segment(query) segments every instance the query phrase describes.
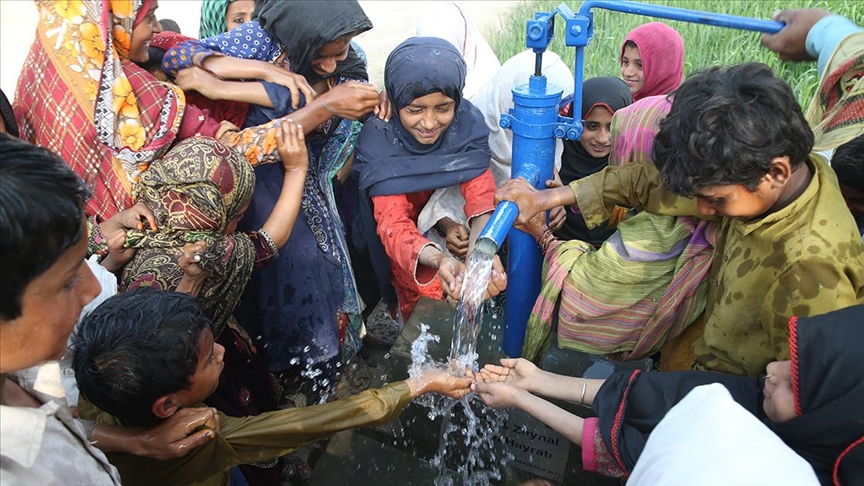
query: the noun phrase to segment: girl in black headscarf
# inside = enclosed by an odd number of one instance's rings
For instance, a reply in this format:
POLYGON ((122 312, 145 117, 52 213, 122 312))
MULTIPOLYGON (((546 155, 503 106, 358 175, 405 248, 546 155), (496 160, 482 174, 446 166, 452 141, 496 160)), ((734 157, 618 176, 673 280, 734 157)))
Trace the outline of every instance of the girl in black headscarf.
MULTIPOLYGON (((417 218, 434 190, 458 184, 465 199, 464 214, 472 229, 471 244, 485 224, 494 208, 495 181, 489 169, 491 154, 488 144, 488 129, 479 110, 461 96, 466 74, 465 62, 454 47, 442 39, 427 37, 407 39, 389 55, 385 68, 385 89, 396 113, 388 123, 375 118, 365 124, 358 140, 355 168, 360 175, 360 188, 364 195, 363 230, 380 282, 389 286, 391 273, 403 318, 407 320, 420 296, 442 299, 445 293, 457 298, 460 290, 457 282, 465 266, 422 235, 417 228, 417 218)), ((503 269, 496 257, 497 274, 491 289, 493 293, 504 286, 503 269)))
POLYGON ((651 433, 669 410, 697 386, 713 383, 724 384, 735 401, 762 421, 799 455, 808 461, 823 485, 864 485, 864 361, 860 356, 860 343, 864 341, 864 305, 858 305, 815 317, 791 319, 789 323, 790 360, 770 362, 766 368, 767 376, 757 379, 725 374, 693 371, 661 373, 617 372, 604 381, 554 375, 540 370, 524 359, 501 360, 504 366, 487 365, 481 372, 482 378, 474 386, 486 403, 497 408, 515 406, 527 410, 583 448, 583 455, 597 472, 620 477, 630 475, 651 433), (583 420, 531 394, 527 391, 592 406, 598 417, 583 420))
MULTIPOLYGON (((608 160, 611 149, 611 139, 610 130, 612 117, 616 111, 632 104, 632 96, 628 87, 621 79, 610 77, 598 77, 586 80, 583 85, 581 112, 580 116, 583 122, 583 133, 578 141, 565 140, 559 175, 564 185, 599 171, 608 166, 608 160)), ((599 247, 615 230, 603 227, 592 230, 588 229, 576 206, 566 208, 566 220, 563 227, 558 230, 556 234, 559 238, 567 240, 578 239, 599 247)), ((574 108, 572 102, 567 115, 572 117, 574 108)))

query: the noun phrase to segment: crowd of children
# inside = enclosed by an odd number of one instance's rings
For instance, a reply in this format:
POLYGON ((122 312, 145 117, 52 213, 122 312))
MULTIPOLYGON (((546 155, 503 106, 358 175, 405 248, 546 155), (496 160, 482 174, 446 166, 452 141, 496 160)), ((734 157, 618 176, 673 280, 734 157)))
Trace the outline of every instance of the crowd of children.
MULTIPOLYGON (((633 473, 655 427, 692 390, 716 382, 811 466, 821 484, 857 484, 864 481, 864 430, 860 408, 864 370, 856 354, 864 323, 864 116, 864 30, 847 19, 812 9, 777 13, 788 26, 761 42, 787 60, 817 59, 821 85, 806 112, 799 106, 790 87, 762 63, 710 68, 683 79, 684 41, 672 27, 655 21, 636 28, 623 39, 618 61, 622 76, 586 79, 579 107, 563 100, 561 110, 585 124, 580 140, 558 143, 555 178, 544 191, 509 176, 511 137, 496 122, 512 105, 508 91, 534 71, 533 54, 528 50, 501 64, 461 6, 448 3, 440 15, 455 26, 425 21, 387 57, 383 92, 367 82, 365 52, 351 39, 373 27, 357 1, 204 0, 199 40, 164 31, 156 15, 159 0, 35 0, 41 19, 13 101, 0 97, 0 223, 3 269, 0 350, 0 470, 4 484, 279 484, 280 475, 303 480, 305 464, 279 458, 339 431, 395 419, 413 398, 432 391, 458 399, 475 390, 490 407, 521 407, 581 447, 585 469, 620 478, 633 473), (467 258, 497 202, 504 199, 519 205, 518 228, 535 237, 544 256, 544 284, 529 320, 523 355, 460 377, 438 370, 335 401, 339 371, 363 346, 364 318, 380 300, 404 323, 421 297, 459 299, 467 258), (563 348, 627 359, 660 354, 660 372, 617 373, 602 381, 554 375, 534 366, 553 338, 563 348), (536 395, 591 405, 598 417, 582 420, 536 395), (285 396, 297 393, 317 405, 285 409, 285 396), (62 375, 73 372, 78 385, 64 387, 62 375)), ((570 85, 572 74, 554 53, 545 53, 541 71, 557 84, 570 85)), ((487 292, 492 297, 517 284, 496 255, 487 292)))

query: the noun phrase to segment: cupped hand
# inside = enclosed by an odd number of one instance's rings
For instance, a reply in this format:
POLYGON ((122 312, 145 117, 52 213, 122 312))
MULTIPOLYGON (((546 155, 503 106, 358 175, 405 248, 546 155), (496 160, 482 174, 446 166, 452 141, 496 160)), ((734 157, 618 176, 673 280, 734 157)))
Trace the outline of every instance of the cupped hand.
POLYGON ((510 408, 516 406, 520 395, 526 392, 509 384, 502 382, 493 382, 487 383, 475 381, 470 388, 478 394, 485 404, 493 408, 510 408))
POLYGON ((476 381, 481 381, 485 383, 506 383, 521 389, 530 390, 528 385, 536 374, 538 369, 532 362, 522 358, 504 358, 500 360, 501 366, 490 364, 486 364, 477 374, 476 381))
POLYGON ((373 84, 356 81, 349 81, 340 84, 329 90, 318 99, 324 101, 324 105, 334 116, 338 116, 350 120, 357 120, 372 112, 377 108, 379 101, 377 89, 373 84))
MULTIPOLYGON (((438 269, 438 274, 444 293, 450 297, 459 300, 461 296, 462 287, 467 267, 465 264, 454 258, 448 256, 441 260, 438 269)), ((495 255, 492 262, 492 270, 489 282, 483 299, 487 299, 496 296, 506 289, 507 283, 507 278, 506 273, 499 257, 495 255)))
POLYGON ((277 148, 284 168, 286 172, 308 169, 308 151, 305 142, 305 136, 301 125, 293 122, 290 118, 281 122, 280 127, 276 130, 277 140, 277 148))
POLYGON ((811 28, 820 20, 831 13, 820 9, 785 9, 772 15, 773 20, 787 23, 777 34, 762 34, 760 41, 768 49, 778 54, 781 60, 788 61, 805 61, 813 59, 807 51, 805 45, 807 36, 811 28))
POLYGON ((470 393, 471 389, 472 377, 460 377, 445 371, 433 369, 423 371, 418 377, 413 377, 406 381, 408 383, 412 398, 415 398, 423 394, 431 392, 438 393, 455 399, 459 399, 470 393))

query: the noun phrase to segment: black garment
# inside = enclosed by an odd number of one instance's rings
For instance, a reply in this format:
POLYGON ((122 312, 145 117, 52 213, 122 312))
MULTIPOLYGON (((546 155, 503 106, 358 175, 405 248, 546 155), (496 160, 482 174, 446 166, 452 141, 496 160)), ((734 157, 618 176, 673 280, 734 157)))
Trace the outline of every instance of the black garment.
POLYGON ((395 294, 392 290, 390 262, 378 236, 373 211, 372 196, 406 194, 453 186, 476 178, 489 168, 491 153, 488 143, 489 132, 481 112, 461 96, 467 70, 465 63, 458 51, 449 42, 436 38, 415 37, 407 40, 395 48, 388 58, 385 68, 385 88, 396 112, 390 122, 386 123, 375 117, 365 123, 357 142, 352 170, 359 178, 360 198, 354 240, 356 246, 369 254, 382 294, 388 304, 396 304, 395 294), (454 100, 457 106, 453 121, 432 145, 421 144, 403 126, 398 112, 415 99, 438 91, 454 100))
POLYGON ((330 76, 342 76, 354 79, 368 80, 365 62, 358 56, 353 47, 349 47, 348 56, 345 60, 338 62, 335 72, 325 76, 315 73, 311 68, 311 64, 319 50, 329 43, 349 34, 356 35, 371 29, 372 24, 356 0, 301 1, 293 0, 264 0, 257 11, 257 18, 262 28, 274 35, 286 49, 292 71, 303 75, 311 85, 330 76))
MULTIPOLYGON (((580 118, 584 119, 596 105, 605 107, 612 113, 631 104, 632 96, 626 84, 620 78, 606 77, 597 77, 586 80, 583 85, 581 113, 580 118)), ((590 155, 578 140, 563 140, 563 151, 559 173, 563 183, 567 184, 598 172, 608 166, 608 156, 597 158, 590 155)), ((565 225, 555 235, 564 240, 578 239, 599 246, 616 230, 605 228, 605 225, 592 230, 588 229, 583 217, 576 207, 567 207, 565 225)), ((571 103, 567 116, 573 116, 573 104, 571 103)))
POLYGON ((691 372, 651 373, 614 373, 602 386, 594 400, 593 408, 599 418, 599 426, 603 441, 625 471, 632 471, 651 432, 668 411, 696 386, 712 383, 722 383, 737 402, 765 423, 791 448, 810 463, 823 485, 832 484, 835 473, 841 485, 864 485, 864 380, 864 362, 861 358, 860 348, 864 338, 864 304, 809 318, 791 318, 790 323, 790 350, 792 366, 792 383, 798 416, 781 424, 770 422, 763 411, 763 380, 717 373, 691 372))

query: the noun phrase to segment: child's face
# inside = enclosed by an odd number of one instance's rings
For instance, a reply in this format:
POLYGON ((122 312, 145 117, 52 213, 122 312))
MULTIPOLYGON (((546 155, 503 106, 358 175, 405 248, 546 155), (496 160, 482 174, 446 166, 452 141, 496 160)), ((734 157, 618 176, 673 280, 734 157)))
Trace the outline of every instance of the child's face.
POLYGON ((455 101, 442 93, 436 92, 415 99, 409 104, 398 111, 402 124, 419 143, 430 145, 435 143, 451 124, 455 116, 455 101))
POLYGON ((233 2, 229 3, 226 12, 226 27, 228 31, 232 30, 235 27, 251 20, 255 7, 255 0, 236 0, 233 2))
POLYGON ((796 417, 794 402, 794 396, 792 388, 792 382, 791 361, 777 361, 769 363, 766 368, 767 378, 766 376, 763 392, 764 397, 763 404, 763 408, 768 418, 773 422, 784 422, 796 417))
POLYGON ((611 148, 611 139, 610 134, 612 114, 609 110, 602 106, 594 106, 588 113, 584 120, 584 130, 579 140, 584 149, 594 158, 601 158, 609 155, 611 148))
POLYGON ((87 228, 82 218, 81 237, 75 245, 67 249, 52 266, 34 279, 25 287, 21 300, 21 313, 15 320, 0 320, 0 374, 33 366, 42 362, 61 358, 66 352, 67 340, 75 325, 83 307, 95 298, 100 293, 100 285, 84 260, 87 252, 87 228))
POLYGON ((154 34, 162 31, 161 26, 155 15, 155 11, 158 7, 158 1, 154 1, 144 19, 133 29, 129 54, 129 60, 138 63, 143 63, 149 60, 148 48, 154 34))
POLYGON ((199 338, 198 361, 195 372, 190 378, 191 387, 174 394, 181 407, 188 407, 198 405, 215 392, 219 382, 219 378, 224 367, 224 347, 214 341, 214 336, 208 326, 201 333, 199 338))
POLYGON ((317 75, 326 76, 335 72, 337 63, 345 60, 348 55, 350 44, 350 38, 334 41, 326 44, 316 53, 316 57, 311 61, 311 68, 317 75))
POLYGON ((777 201, 780 194, 766 182, 761 182, 753 192, 741 184, 709 186, 701 189, 696 195, 697 201, 697 208, 700 214, 707 216, 717 215, 746 221, 760 216, 768 212, 777 201))
POLYGON ((643 86, 645 81, 641 58, 638 47, 628 45, 624 47, 620 68, 621 72, 621 76, 630 89, 631 93, 637 93, 643 86))

